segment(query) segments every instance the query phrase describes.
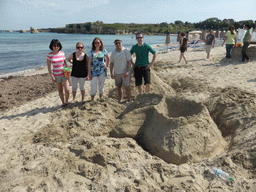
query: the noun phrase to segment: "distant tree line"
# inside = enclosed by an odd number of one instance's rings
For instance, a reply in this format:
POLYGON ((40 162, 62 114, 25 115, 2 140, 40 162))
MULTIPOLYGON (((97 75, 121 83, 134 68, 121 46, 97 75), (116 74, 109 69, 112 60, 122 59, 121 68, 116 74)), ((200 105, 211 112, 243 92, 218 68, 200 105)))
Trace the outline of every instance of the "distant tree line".
POLYGON ((164 22, 156 24, 147 24, 125 23, 118 23, 108 24, 101 21, 91 22, 72 24, 67 24, 65 28, 49 29, 51 30, 47 30, 51 32, 70 33, 95 34, 133 34, 139 31, 145 34, 164 34, 168 31, 171 33, 175 34, 179 31, 185 32, 195 30, 200 30, 204 29, 209 30, 209 28, 222 30, 226 30, 229 25, 233 25, 237 28, 243 28, 244 25, 249 23, 255 29, 256 21, 250 20, 241 21, 237 22, 232 19, 227 19, 221 20, 215 17, 213 17, 196 23, 184 22, 180 20, 176 20, 175 22, 171 23, 164 22))

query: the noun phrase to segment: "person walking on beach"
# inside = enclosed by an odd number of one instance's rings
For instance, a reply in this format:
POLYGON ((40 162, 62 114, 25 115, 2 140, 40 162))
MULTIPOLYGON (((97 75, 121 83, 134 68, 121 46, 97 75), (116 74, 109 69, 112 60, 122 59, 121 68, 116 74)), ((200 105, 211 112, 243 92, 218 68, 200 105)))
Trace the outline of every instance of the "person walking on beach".
POLYGON ((64 106, 68 105, 69 93, 69 85, 68 78, 65 77, 63 71, 64 67, 67 67, 65 53, 61 51, 62 47, 62 46, 59 40, 57 39, 53 39, 48 47, 53 51, 47 54, 47 63, 48 71, 53 82, 57 84, 57 87, 62 104, 62 106, 64 106), (63 89, 63 85, 64 87, 65 92, 65 96, 64 98, 63 89), (51 68, 52 66, 53 70, 51 68))
POLYGON ((215 44, 215 37, 211 28, 209 31, 209 33, 206 37, 205 45, 206 47, 207 59, 209 59, 210 55, 211 47, 214 48, 215 44))
POLYGON ((89 64, 88 73, 91 74, 91 89, 90 93, 91 97, 91 100, 94 100, 94 98, 97 92, 97 86, 99 90, 99 95, 100 99, 102 99, 104 91, 104 85, 107 72, 108 69, 110 64, 110 57, 106 49, 104 49, 104 46, 102 40, 99 38, 97 37, 93 40, 92 45, 92 49, 89 55, 88 54, 89 60, 89 64), (106 64, 105 66, 105 62, 106 60, 106 64))
POLYGON ((156 59, 157 55, 156 51, 149 45, 145 43, 143 43, 144 37, 142 33, 137 33, 136 36, 137 44, 132 46, 132 48, 130 51, 131 54, 135 53, 136 55, 136 60, 134 64, 132 55, 132 63, 134 66, 134 71, 135 83, 138 88, 139 93, 141 94, 142 92, 142 76, 144 79, 144 83, 146 86, 146 93, 149 93, 150 91, 150 69, 153 65, 156 59), (149 63, 149 53, 150 51, 153 55, 153 57, 151 63, 149 63))
POLYGON ((230 60, 231 62, 231 51, 234 46, 234 44, 236 48, 237 40, 237 33, 235 32, 235 28, 233 25, 229 26, 229 30, 227 31, 225 39, 223 43, 222 42, 222 47, 226 41, 226 60, 230 60))
POLYGON ((181 33, 181 34, 180 49, 179 47, 180 53, 180 61, 179 59, 178 64, 182 59, 183 57, 184 59, 187 65, 187 63, 188 63, 185 56, 185 51, 187 50, 188 44, 188 39, 186 37, 184 32, 181 33))
POLYGON ((114 79, 115 79, 115 85, 117 86, 118 90, 118 98, 119 102, 122 102, 123 94, 122 90, 122 86, 124 86, 125 87, 128 100, 129 102, 131 99, 130 80, 131 59, 131 55, 128 49, 127 49, 122 46, 122 42, 119 38, 114 41, 116 48, 112 53, 110 57, 110 68, 111 78, 114 79), (114 72, 113 74, 113 70, 114 68, 114 72))
POLYGON ((84 53, 84 47, 83 43, 79 42, 76 45, 76 47, 77 51, 73 53, 69 56, 67 60, 74 65, 72 65, 71 78, 72 91, 73 97, 73 102, 76 102, 76 93, 78 85, 79 82, 80 92, 81 90, 82 102, 83 102, 85 98, 85 92, 84 87, 86 79, 89 79, 88 72, 88 68, 89 60, 88 56, 84 53))
POLYGON ((246 24, 248 25, 245 25, 245 29, 247 30, 244 36, 243 40, 242 55, 242 62, 246 61, 245 60, 246 58, 247 62, 250 62, 251 61, 246 53, 248 48, 250 44, 250 41, 252 36, 252 32, 250 24, 246 24))

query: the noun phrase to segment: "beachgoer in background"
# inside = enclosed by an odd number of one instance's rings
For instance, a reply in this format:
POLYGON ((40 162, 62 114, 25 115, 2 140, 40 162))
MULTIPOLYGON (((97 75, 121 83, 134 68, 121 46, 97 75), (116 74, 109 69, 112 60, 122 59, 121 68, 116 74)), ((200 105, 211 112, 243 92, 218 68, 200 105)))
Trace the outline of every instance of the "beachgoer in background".
POLYGON ((128 100, 129 102, 131 99, 130 80, 131 59, 131 56, 130 51, 122 46, 122 42, 119 38, 114 41, 116 48, 112 53, 110 57, 110 68, 111 78, 114 79, 115 79, 115 85, 117 86, 118 90, 118 98, 119 102, 122 102, 123 94, 122 90, 122 86, 124 86, 125 87, 128 100), (113 70, 114 68, 114 72, 113 74, 113 70))
POLYGON ((88 68, 89 60, 88 56, 84 53, 84 47, 83 43, 79 42, 76 45, 77 52, 72 53, 68 58, 67 60, 74 65, 72 65, 71 78, 72 91, 73 97, 73 101, 76 102, 76 95, 78 84, 79 82, 80 92, 81 90, 82 101, 84 101, 85 96, 85 92, 84 87, 86 79, 89 79, 88 72, 88 68))
POLYGON ((132 46, 132 48, 130 51, 131 54, 135 53, 136 55, 136 60, 134 64, 132 55, 132 63, 134 66, 134 71, 135 83, 138 88, 139 93, 141 94, 142 92, 142 76, 144 79, 144 83, 146 86, 146 93, 149 93, 150 91, 150 69, 153 65, 156 59, 157 55, 156 51, 149 45, 145 43, 143 43, 144 37, 142 33, 138 33, 137 35, 136 33, 136 39, 138 43, 137 44, 132 46), (153 55, 153 57, 151 63, 149 63, 149 53, 150 51, 153 55))
POLYGON ((48 47, 53 51, 47 54, 47 61, 48 71, 53 82, 57 84, 57 88, 59 93, 59 96, 62 102, 62 106, 66 106, 68 104, 69 92, 69 85, 68 78, 65 77, 63 71, 64 67, 67 67, 65 53, 61 51, 62 47, 62 46, 59 40, 57 39, 53 39, 48 47), (65 99, 64 96, 63 91, 63 87, 64 85, 65 95, 65 99), (51 65, 53 69, 52 71, 51 69, 51 65))
POLYGON ((213 47, 214 49, 215 43, 215 37, 211 28, 209 31, 209 33, 206 37, 205 45, 206 47, 207 59, 209 59, 210 55, 211 47, 213 47))
POLYGON ((188 39, 186 37, 184 32, 182 32, 181 35, 180 47, 179 50, 181 51, 180 56, 180 60, 177 62, 180 62, 183 57, 184 59, 187 65, 187 63, 188 63, 185 56, 185 51, 187 50, 188 44, 188 39))
POLYGON ((246 53, 247 50, 250 44, 250 41, 252 36, 252 32, 250 24, 246 24, 248 25, 245 25, 245 29, 247 30, 244 36, 243 40, 242 55, 242 61, 244 62, 246 58, 247 62, 250 62, 251 61, 246 53))
POLYGON ((225 39, 223 43, 222 42, 222 47, 226 41, 226 60, 231 60, 231 51, 235 44, 236 47, 237 41, 237 33, 235 32, 235 28, 232 24, 230 27, 229 25, 229 30, 227 31, 225 39))
POLYGON ((91 83, 91 89, 90 93, 91 97, 91 100, 94 100, 94 98, 97 92, 97 86, 99 90, 99 96, 101 100, 104 92, 104 86, 105 80, 110 63, 110 57, 106 49, 105 50, 101 39, 97 37, 93 40, 92 45, 92 49, 90 53, 88 54, 89 60, 89 64, 88 73, 91 74, 92 78, 91 83), (105 62, 106 60, 106 64, 105 66, 105 62))

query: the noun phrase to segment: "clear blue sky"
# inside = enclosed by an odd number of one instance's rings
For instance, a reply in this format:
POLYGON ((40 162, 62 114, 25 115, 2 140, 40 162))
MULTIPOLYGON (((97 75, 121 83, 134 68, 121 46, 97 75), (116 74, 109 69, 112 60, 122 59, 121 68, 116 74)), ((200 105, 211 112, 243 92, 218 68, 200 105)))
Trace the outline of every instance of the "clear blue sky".
POLYGON ((46 28, 65 27, 66 24, 73 23, 77 23, 94 22, 98 20, 107 23, 158 23, 165 22, 169 23, 178 20, 192 22, 202 21, 211 17, 216 17, 222 20, 225 19, 234 19, 235 21, 246 20, 256 20, 256 0, 41 0, 0 0, 0 30, 12 30, 29 29, 31 26, 35 28, 46 28))

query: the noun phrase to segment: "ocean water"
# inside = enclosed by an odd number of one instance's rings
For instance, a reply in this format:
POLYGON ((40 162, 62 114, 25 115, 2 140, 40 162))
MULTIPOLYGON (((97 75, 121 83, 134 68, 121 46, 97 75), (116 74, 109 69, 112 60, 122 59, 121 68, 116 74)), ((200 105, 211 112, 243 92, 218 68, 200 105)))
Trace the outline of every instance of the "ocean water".
MULTIPOLYGON (((19 33, 15 32, 13 33, 0 33, 0 77, 14 75, 21 72, 33 70, 37 68, 42 67, 47 65, 46 59, 46 55, 50 52, 49 45, 52 39, 59 39, 62 45, 62 49, 67 57, 76 50, 75 47, 77 42, 82 42, 85 46, 85 53, 90 51, 92 42, 95 37, 101 38, 105 49, 110 53, 115 49, 114 42, 115 39, 121 39, 123 43, 123 46, 129 49, 136 43, 135 35, 113 35, 79 34, 70 34, 48 33, 40 33, 36 34, 26 33, 19 33)), ((144 36, 144 42, 152 45, 165 43, 166 36, 144 36)), ((171 35, 171 42, 176 42, 176 37, 171 35)))

